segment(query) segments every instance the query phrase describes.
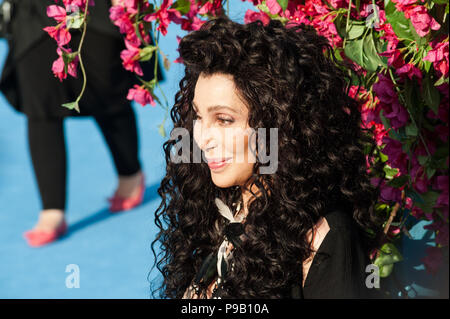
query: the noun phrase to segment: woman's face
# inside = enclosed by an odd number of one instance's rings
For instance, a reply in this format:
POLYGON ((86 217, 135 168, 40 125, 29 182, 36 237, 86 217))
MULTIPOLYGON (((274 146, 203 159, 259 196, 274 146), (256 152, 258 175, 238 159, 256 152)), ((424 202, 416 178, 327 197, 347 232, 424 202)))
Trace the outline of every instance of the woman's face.
MULTIPOLYGON (((217 73, 210 76, 200 75, 196 84, 193 102, 193 108, 196 113, 194 125, 194 140, 203 152, 204 159, 208 164, 214 184, 219 187, 225 188, 237 185, 242 186, 251 177, 256 158, 250 149, 249 140, 252 130, 248 124, 248 109, 237 93, 232 75, 217 73)), ((252 150, 256 146, 252 142, 252 150)))

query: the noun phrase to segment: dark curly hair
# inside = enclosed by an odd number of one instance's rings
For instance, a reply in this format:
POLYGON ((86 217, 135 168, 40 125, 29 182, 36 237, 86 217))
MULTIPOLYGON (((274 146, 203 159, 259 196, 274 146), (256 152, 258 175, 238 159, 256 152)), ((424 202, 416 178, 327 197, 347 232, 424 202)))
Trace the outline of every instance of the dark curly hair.
MULTIPOLYGON (((349 95, 351 83, 349 75, 344 71, 350 67, 334 57, 332 48, 326 38, 318 35, 312 27, 302 24, 284 26, 279 20, 272 20, 266 25, 259 21, 242 25, 222 16, 208 21, 199 29, 183 37, 179 45, 179 52, 185 66, 185 75, 181 81, 171 113, 175 128, 185 128, 189 131, 192 146, 194 113, 192 103, 196 83, 200 73, 207 75, 219 73, 232 75, 239 93, 244 97, 249 109, 248 124, 253 128, 278 128, 279 165, 275 174, 259 174, 260 161, 255 163, 251 184, 257 186, 263 196, 253 196, 245 224, 246 240, 233 253, 234 269, 226 278, 223 298, 285 298, 291 296, 291 288, 301 282, 303 261, 310 255, 311 249, 306 234, 325 212, 339 207, 351 216, 364 237, 364 246, 367 252, 377 245, 382 222, 375 209, 380 189, 371 185, 366 159, 372 163, 376 145, 370 131, 361 128, 361 116, 359 103, 349 95)), ((152 244, 155 264, 163 276, 162 285, 157 289, 161 298, 181 298, 208 254, 217 250, 224 236, 214 228, 217 220, 222 232, 226 223, 214 203, 214 197, 220 197, 229 206, 242 198, 242 190, 237 187, 221 188, 214 186, 207 163, 193 163, 192 148, 189 163, 172 163, 169 155, 179 140, 172 138, 164 143, 167 171, 157 191, 163 200, 155 213, 155 222, 160 231, 152 244), (156 256, 154 247, 159 241, 161 250, 156 256)))

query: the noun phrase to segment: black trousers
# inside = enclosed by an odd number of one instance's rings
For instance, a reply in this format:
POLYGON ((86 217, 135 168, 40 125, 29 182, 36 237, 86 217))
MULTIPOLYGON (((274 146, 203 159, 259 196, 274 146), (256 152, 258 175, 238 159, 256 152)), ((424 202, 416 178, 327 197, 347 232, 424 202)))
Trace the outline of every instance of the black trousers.
MULTIPOLYGON (((29 148, 42 203, 42 209, 59 209, 64 210, 66 206, 66 151, 64 131, 63 118, 44 119, 28 118, 28 134, 29 148)), ((138 139, 136 121, 134 111, 131 106, 124 111, 113 115, 97 116, 94 117, 110 150, 118 175, 125 176, 132 175, 138 172, 141 168, 138 156, 138 139)))

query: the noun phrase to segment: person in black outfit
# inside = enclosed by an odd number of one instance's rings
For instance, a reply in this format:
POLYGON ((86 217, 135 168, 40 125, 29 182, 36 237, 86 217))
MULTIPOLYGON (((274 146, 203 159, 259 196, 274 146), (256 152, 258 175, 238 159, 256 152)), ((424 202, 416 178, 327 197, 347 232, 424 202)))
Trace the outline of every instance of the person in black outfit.
MULTIPOLYGON (((128 91, 138 80, 131 72, 125 70, 121 64, 120 53, 125 47, 122 36, 109 19, 110 0, 96 0, 94 7, 89 7, 90 17, 82 50, 82 56, 87 75, 87 87, 80 101, 80 113, 60 106, 75 100, 80 92, 83 81, 80 70, 77 78, 67 77, 62 83, 52 73, 52 63, 58 56, 56 52, 57 44, 42 28, 56 24, 54 20, 47 17, 46 10, 48 5, 55 4, 53 0, 21 0, 14 2, 14 14, 11 27, 12 36, 9 42, 10 49, 1 77, 0 88, 13 108, 26 115, 28 122, 28 136, 29 148, 42 202, 42 210, 37 224, 33 230, 54 231, 64 223, 64 212, 66 205, 66 156, 63 121, 67 117, 93 116, 100 129, 111 152, 119 179, 116 194, 118 198, 131 198, 142 190, 143 178, 138 152, 138 138, 135 114, 126 96, 128 91)), ((148 81, 153 77, 154 57, 142 66, 148 81)), ((77 49, 81 37, 81 31, 71 30, 72 38, 70 45, 72 49, 77 49)), ((161 69, 158 64, 158 80, 163 80, 161 69)))
POLYGON ((164 298, 235 298, 239 299, 268 298, 376 298, 381 297, 370 255, 378 248, 383 235, 382 220, 374 208, 379 200, 380 189, 371 183, 371 174, 380 172, 382 165, 374 166, 368 172, 366 160, 372 163, 376 142, 362 126, 358 102, 348 94, 351 81, 347 74, 348 66, 336 59, 327 39, 319 35, 312 26, 292 23, 285 26, 280 20, 256 21, 246 24, 236 23, 224 15, 204 23, 199 29, 184 36, 179 43, 180 58, 185 66, 185 72, 171 112, 175 130, 171 134, 178 136, 181 127, 192 137, 192 149, 174 160, 173 151, 179 148, 179 138, 173 138, 163 144, 167 164, 166 173, 158 190, 162 200, 155 214, 155 223, 160 230, 151 247, 163 247, 155 259, 155 265, 162 275, 162 285, 151 290, 164 298), (366 148, 370 150, 366 158, 366 148))

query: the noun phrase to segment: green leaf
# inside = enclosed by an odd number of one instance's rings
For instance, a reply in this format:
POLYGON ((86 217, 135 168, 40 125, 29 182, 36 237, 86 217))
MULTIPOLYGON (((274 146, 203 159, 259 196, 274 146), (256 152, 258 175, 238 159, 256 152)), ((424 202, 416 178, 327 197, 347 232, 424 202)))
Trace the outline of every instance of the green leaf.
POLYGON ((434 86, 439 86, 443 84, 444 82, 445 84, 445 80, 446 78, 443 74, 434 84, 434 86))
POLYGON ((363 25, 351 24, 348 33, 348 39, 351 40, 359 37, 362 36, 365 30, 365 26, 363 25))
POLYGON ((401 175, 403 176, 396 177, 392 179, 392 180, 387 183, 387 185, 395 188, 399 188, 403 186, 409 182, 409 175, 401 175))
POLYGON ((422 91, 421 89, 422 96, 426 104, 433 110, 436 115, 438 114, 438 109, 440 102, 440 94, 436 87, 435 87, 431 78, 431 73, 427 73, 422 83, 422 91))
POLYGON ((68 29, 79 29, 82 27, 84 18, 84 14, 80 12, 74 12, 72 13, 66 17, 66 24, 68 29))
POLYGON ((417 158, 420 165, 422 166, 426 165, 427 161, 428 163, 428 158, 430 157, 426 156, 418 156, 417 158))
POLYGON ((379 274, 381 278, 385 278, 389 276, 392 272, 394 267, 394 264, 390 264, 383 266, 379 267, 379 274))
POLYGON ((391 127, 387 119, 384 117, 383 112, 385 110, 380 110, 380 111, 379 115, 383 125, 385 128, 386 129, 392 128, 391 127))
POLYGON ((421 203, 417 203, 416 205, 420 208, 426 213, 432 213, 433 209, 433 207, 436 203, 437 200, 440 195, 440 193, 433 191, 429 191, 427 192, 421 195, 421 196, 424 202, 423 204, 421 203))
POLYGON ((411 24, 411 21, 405 17, 403 12, 398 10, 393 2, 389 1, 385 1, 385 10, 386 18, 389 23, 394 31, 394 32, 399 38, 403 38, 412 41, 417 41, 416 39, 420 38, 411 24))
POLYGON ((191 2, 188 0, 178 0, 169 8, 175 9, 181 13, 183 15, 187 14, 190 10, 191 2))
POLYGON ((436 169, 431 167, 427 167, 426 170, 427 178, 430 179, 432 178, 436 171, 436 169))
POLYGON ((393 269, 394 264, 403 260, 402 256, 394 244, 390 243, 385 243, 380 249, 379 254, 374 263, 375 265, 379 267, 380 277, 385 278, 389 276, 393 269))
POLYGON ((418 130, 417 126, 413 123, 411 123, 405 127, 406 135, 411 136, 418 136, 418 130))
POLYGON ((62 104, 62 106, 67 108, 71 110, 74 109, 79 113, 80 111, 79 106, 77 101, 73 102, 71 102, 62 104))
POLYGON ((380 158, 382 163, 386 162, 388 160, 388 156, 381 152, 380 153, 380 158))
POLYGON ((284 12, 287 8, 288 4, 288 0, 277 0, 278 3, 281 7, 283 11, 284 12))
POLYGON ((394 176, 398 174, 399 170, 396 168, 392 168, 388 166, 390 165, 385 165, 383 169, 386 174, 386 178, 392 180, 394 176))
POLYGON ((393 243, 384 243, 380 249, 380 253, 378 258, 375 260, 375 264, 379 265, 377 266, 382 266, 391 264, 402 261, 403 259, 402 255, 401 254, 393 243))
POLYGON ((357 63, 359 65, 363 67, 364 66, 363 53, 363 49, 364 43, 363 39, 358 39, 360 40, 356 40, 348 41, 344 49, 345 55, 350 59, 357 63))
POLYGON ((374 42, 372 33, 370 33, 364 38, 363 51, 363 63, 365 64, 361 65, 367 70, 372 71, 377 71, 378 67, 383 65, 383 63, 380 58, 376 50, 376 48, 374 42))
POLYGON ((154 51, 157 50, 157 46, 149 45, 145 47, 141 49, 140 48, 139 57, 139 61, 146 61, 150 60, 152 56, 154 51))

